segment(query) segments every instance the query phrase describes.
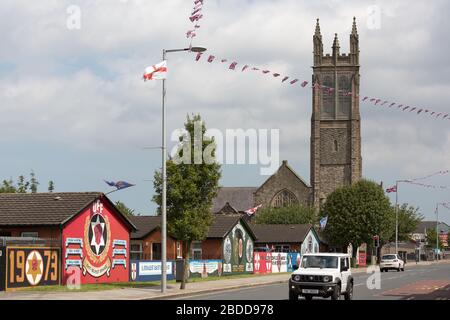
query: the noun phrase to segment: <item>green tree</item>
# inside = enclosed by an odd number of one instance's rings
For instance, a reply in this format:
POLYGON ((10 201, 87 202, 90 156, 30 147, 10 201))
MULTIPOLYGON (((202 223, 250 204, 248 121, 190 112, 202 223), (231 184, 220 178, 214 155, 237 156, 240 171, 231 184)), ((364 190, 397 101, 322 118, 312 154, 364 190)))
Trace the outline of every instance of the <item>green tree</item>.
MULTIPOLYGON (((432 248, 436 248, 436 243, 437 241, 436 236, 437 238, 436 229, 434 228, 430 229, 427 229, 426 235, 427 243, 427 247, 432 248)), ((443 243, 441 239, 439 239, 439 244, 438 242, 439 248, 440 249, 444 248, 443 247, 443 243)))
POLYGON ((254 220, 256 224, 315 224, 317 219, 314 208, 307 206, 297 205, 295 206, 290 206, 277 208, 269 207, 260 209, 255 216, 255 220, 254 220))
POLYGON ((381 186, 373 182, 366 180, 362 180, 352 185, 339 188, 329 195, 322 209, 322 216, 328 215, 328 221, 325 231, 325 235, 332 245, 340 247, 346 247, 351 243, 355 249, 352 256, 356 257, 356 248, 365 243, 371 244, 374 235, 379 235, 381 240, 390 238, 395 230, 394 224, 395 224, 393 209, 388 198, 385 194, 381 186))
POLYGON ((54 190, 54 183, 51 179, 48 183, 48 192, 52 193, 54 190))
MULTIPOLYGON (((38 187, 39 183, 35 175, 34 171, 31 171, 30 175, 30 179, 27 181, 23 175, 19 176, 16 183, 11 179, 7 180, 3 180, 0 186, 0 193, 29 193, 27 192, 35 193, 38 191, 38 187)), ((53 181, 49 181, 49 191, 52 192, 54 189, 54 185, 53 181), (53 190, 50 191, 50 185, 53 190)))
MULTIPOLYGON (((174 158, 167 161, 167 211, 168 233, 178 239, 183 241, 184 275, 180 288, 185 290, 189 269, 189 261, 192 241, 200 241, 205 239, 212 220, 211 208, 213 200, 217 194, 219 180, 221 176, 220 166, 215 160, 215 153, 216 145, 213 139, 205 136, 206 128, 204 123, 198 114, 191 118, 188 116, 185 124, 186 134, 180 138, 180 143, 174 158)), ((155 195, 152 200, 159 205, 159 214, 161 214, 162 192, 162 177, 161 172, 157 171, 154 179, 155 195)))
MULTIPOLYGON (((407 241, 411 238, 410 236, 415 230, 419 224, 423 220, 423 216, 419 213, 419 209, 408 205, 409 204, 404 204, 399 207, 398 214, 398 237, 399 241, 407 241)), ((395 232, 390 240, 395 242, 395 232)), ((395 207, 393 207, 394 216, 395 214, 395 207)))
POLYGON ((122 202, 120 201, 116 201, 115 204, 116 208, 123 214, 126 216, 134 216, 135 214, 135 210, 128 207, 122 202))

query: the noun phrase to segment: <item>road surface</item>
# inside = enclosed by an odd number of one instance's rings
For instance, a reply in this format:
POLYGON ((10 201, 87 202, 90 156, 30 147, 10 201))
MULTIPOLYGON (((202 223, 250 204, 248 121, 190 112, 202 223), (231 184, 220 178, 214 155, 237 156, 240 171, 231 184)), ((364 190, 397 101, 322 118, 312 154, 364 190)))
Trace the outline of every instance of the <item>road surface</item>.
MULTIPOLYGON (((363 273, 356 273, 353 275, 354 279, 354 300, 450 300, 450 264, 445 264, 422 266, 416 266, 412 263, 406 265, 405 272, 392 271, 388 272, 380 273, 381 278, 380 289, 376 289, 370 290, 367 285, 367 281, 371 274, 363 273)), ((180 300, 288 300, 288 283, 283 284, 278 284, 231 290, 178 298, 180 300)))

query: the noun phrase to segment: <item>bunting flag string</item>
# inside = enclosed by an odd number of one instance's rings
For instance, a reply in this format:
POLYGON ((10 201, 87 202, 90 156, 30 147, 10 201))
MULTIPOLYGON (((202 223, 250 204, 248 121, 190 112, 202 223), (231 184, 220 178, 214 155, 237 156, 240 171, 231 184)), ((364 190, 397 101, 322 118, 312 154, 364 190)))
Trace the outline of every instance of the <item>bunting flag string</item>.
MULTIPOLYGON (((414 113, 418 115, 429 115, 435 119, 450 120, 450 113, 439 112, 433 111, 428 108, 417 107, 390 101, 379 98, 355 94, 351 91, 345 90, 337 90, 332 87, 315 83, 308 88, 319 90, 325 94, 337 94, 343 97, 350 97, 355 96, 356 99, 361 98, 361 102, 373 104, 375 106, 385 107, 393 110, 395 109, 404 112, 414 113)), ((283 75, 277 72, 273 72, 267 69, 263 69, 245 64, 241 69, 241 72, 252 71, 260 71, 265 75, 270 74, 275 78, 280 78, 282 83, 284 83, 292 77, 285 75, 283 75)), ((304 80, 300 82, 300 79, 295 78, 288 82, 291 86, 297 84, 298 82, 302 88, 308 87, 309 81, 304 80)), ((233 61, 228 67, 229 70, 237 71, 238 61, 233 61)), ((213 55, 209 55, 207 59, 207 63, 213 63, 217 57, 213 55)), ((230 61, 225 58, 221 58, 219 62, 224 63, 230 61)), ((202 54, 198 54, 196 57, 196 61, 200 60, 202 54)))
POLYGON ((405 183, 406 183, 423 187, 433 189, 447 190, 450 189, 450 187, 448 186, 439 186, 426 184, 414 182, 412 181, 405 181, 405 183))
POLYGON ((194 6, 189 17, 190 22, 193 24, 192 29, 188 30, 186 33, 186 38, 190 39, 190 47, 192 47, 192 44, 193 38, 197 36, 197 31, 200 27, 199 21, 204 17, 203 12, 203 1, 205 0, 194 0, 194 3, 193 1, 194 6))
POLYGON ((410 181, 414 182, 431 178, 437 176, 441 176, 449 174, 450 172, 449 170, 444 170, 446 171, 440 171, 423 177, 410 180, 410 181))

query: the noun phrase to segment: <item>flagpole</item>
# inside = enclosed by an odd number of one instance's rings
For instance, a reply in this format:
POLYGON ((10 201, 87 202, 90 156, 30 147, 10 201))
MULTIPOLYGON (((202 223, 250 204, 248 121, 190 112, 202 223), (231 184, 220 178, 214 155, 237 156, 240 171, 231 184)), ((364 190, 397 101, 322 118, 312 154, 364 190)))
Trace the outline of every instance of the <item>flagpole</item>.
MULTIPOLYGON (((166 293, 167 269, 166 238, 166 173, 166 121, 165 100, 166 92, 165 79, 163 79, 162 86, 162 194, 161 217, 161 265, 161 292, 166 293)), ((163 61, 167 60, 166 59, 166 51, 167 50, 163 49, 163 61)))

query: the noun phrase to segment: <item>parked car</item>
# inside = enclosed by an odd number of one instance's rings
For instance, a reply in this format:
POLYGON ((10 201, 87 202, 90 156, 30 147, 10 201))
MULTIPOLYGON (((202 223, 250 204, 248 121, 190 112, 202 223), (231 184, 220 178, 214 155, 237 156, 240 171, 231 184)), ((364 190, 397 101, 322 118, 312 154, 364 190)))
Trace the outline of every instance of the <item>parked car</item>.
POLYGON ((405 265, 404 261, 400 258, 398 254, 386 254, 381 257, 380 264, 380 271, 382 272, 387 271, 393 269, 398 271, 403 271, 405 270, 404 265, 405 265))
POLYGON ((305 254, 302 258, 299 268, 292 273, 289 282, 289 300, 298 300, 299 296, 303 296, 306 300, 310 300, 314 297, 330 298, 333 300, 339 300, 342 294, 347 301, 353 299, 353 278, 351 273, 350 260, 350 256, 346 254, 326 253, 316 253, 314 254, 305 254))

